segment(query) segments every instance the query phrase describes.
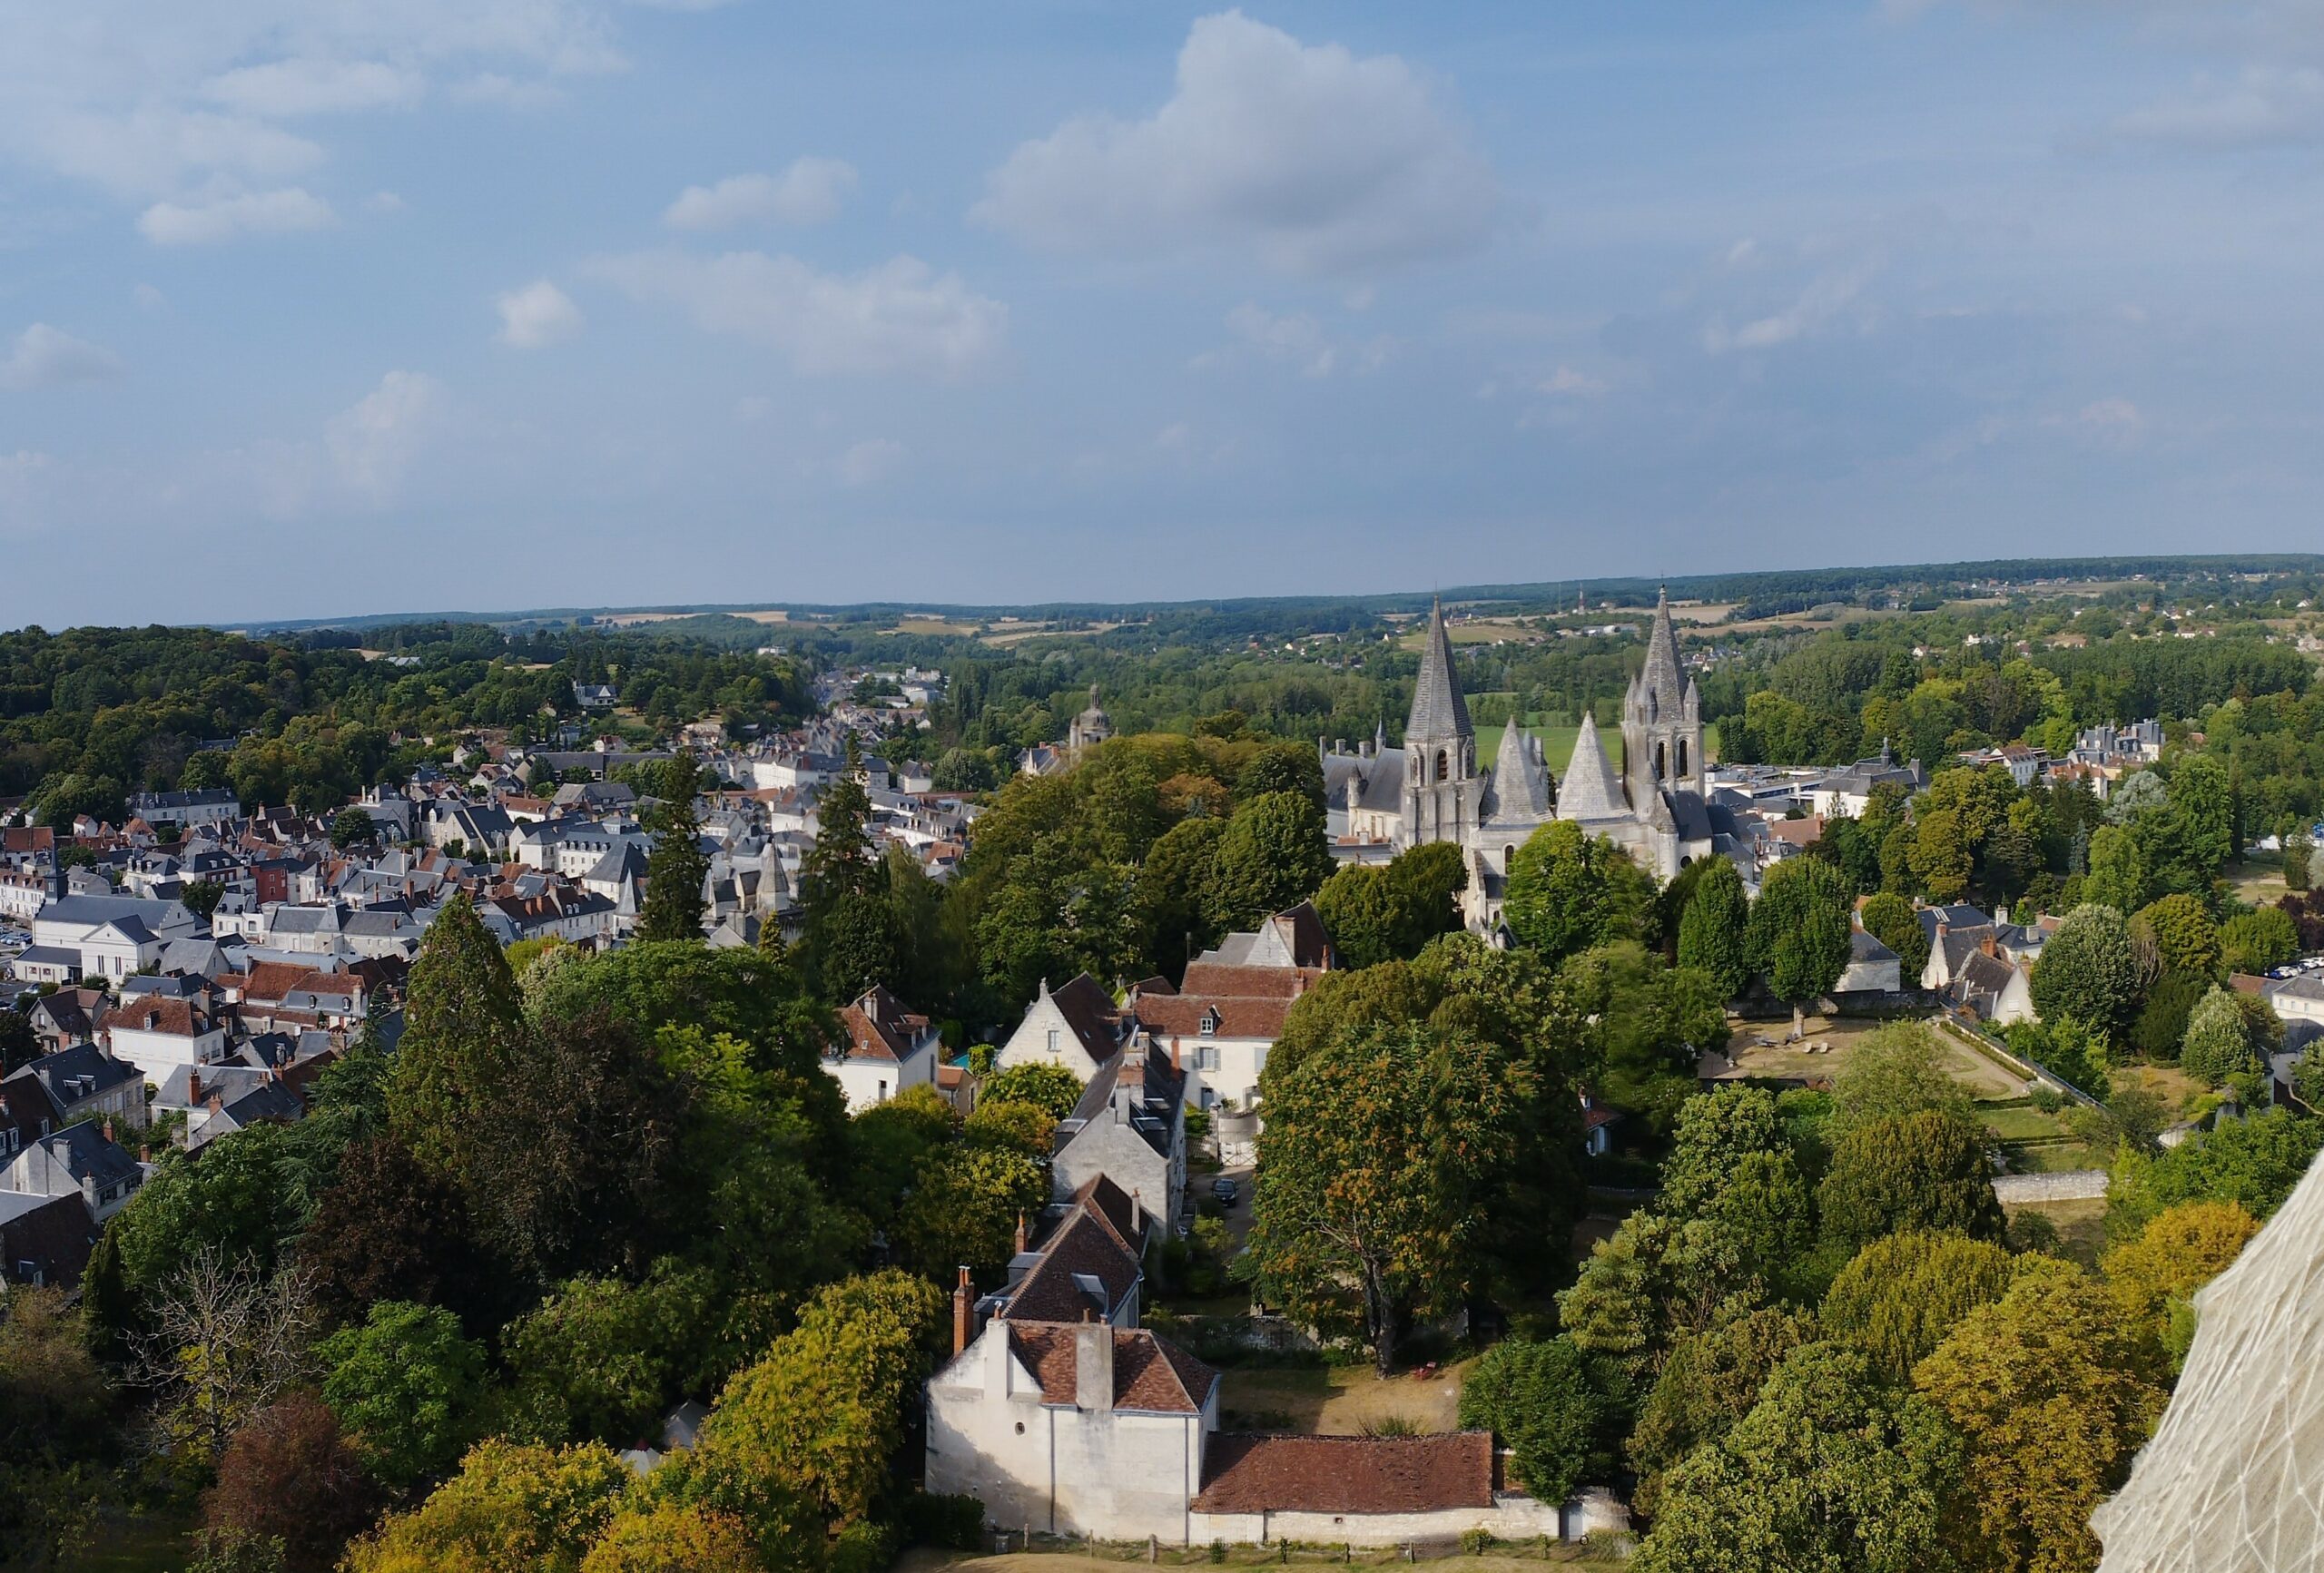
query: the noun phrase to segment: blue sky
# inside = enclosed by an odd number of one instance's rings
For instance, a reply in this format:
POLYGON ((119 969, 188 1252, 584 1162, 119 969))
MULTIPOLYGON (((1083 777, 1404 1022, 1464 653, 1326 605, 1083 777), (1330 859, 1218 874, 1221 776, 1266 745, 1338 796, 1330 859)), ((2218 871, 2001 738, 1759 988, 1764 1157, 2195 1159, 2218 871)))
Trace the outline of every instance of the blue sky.
POLYGON ((1439 584, 2022 554, 2315 547, 2323 481, 2324 7, 2310 0, 1873 0, 1845 4, 1259 5, 1239 13, 1147 3, 805 6, 605 0, 0 0, 0 624, 216 620, 406 610, 769 599, 1022 600, 1425 588, 1439 584))

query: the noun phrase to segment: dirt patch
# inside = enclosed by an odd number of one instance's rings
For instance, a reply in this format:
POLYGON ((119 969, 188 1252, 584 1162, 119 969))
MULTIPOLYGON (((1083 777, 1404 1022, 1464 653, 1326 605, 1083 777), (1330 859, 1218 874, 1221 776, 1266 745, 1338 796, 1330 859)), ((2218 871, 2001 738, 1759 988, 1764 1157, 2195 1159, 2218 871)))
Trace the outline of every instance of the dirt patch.
POLYGON ((2144 1065, 2132 1065, 2116 1069, 2113 1074, 2118 1082, 2125 1081, 2154 1096, 2167 1110, 2182 1118, 2193 1104, 2208 1096, 2209 1089, 2177 1067, 2144 1065))
MULTIPOLYGON (((1710 1080, 1761 1078, 1827 1082, 1845 1063, 1854 1043, 1886 1024, 1871 1018, 1807 1017, 1803 1039, 1788 1043, 1789 1019, 1744 1021, 1738 1023, 1726 1057, 1706 1056, 1702 1073, 1710 1080)), ((2014 1073, 1940 1031, 1935 1037, 1944 1052, 1946 1070, 1981 1102, 2022 1096, 2026 1084, 2014 1073)))
POLYGON ((1224 1371, 1221 1407, 1236 1411, 1246 1429, 1285 1430, 1308 1434, 1354 1435, 1387 1421, 1402 1421, 1420 1433, 1455 1430, 1463 1364, 1446 1367, 1424 1382, 1403 1371, 1384 1381, 1368 1367, 1237 1367, 1224 1371))

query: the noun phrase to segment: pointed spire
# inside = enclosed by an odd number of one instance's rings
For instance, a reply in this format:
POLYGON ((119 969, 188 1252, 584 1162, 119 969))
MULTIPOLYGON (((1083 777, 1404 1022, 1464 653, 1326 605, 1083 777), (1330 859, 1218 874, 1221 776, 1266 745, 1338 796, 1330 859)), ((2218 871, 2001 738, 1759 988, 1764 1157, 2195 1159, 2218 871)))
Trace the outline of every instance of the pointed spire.
POLYGON ((1495 819, 1512 822, 1549 818, 1551 806, 1546 772, 1541 769, 1535 742, 1518 719, 1513 718, 1502 734, 1491 779, 1492 813, 1495 819))
POLYGON ((1650 627, 1649 648, 1640 681, 1674 719, 1688 682, 1678 654, 1676 638, 1665 586, 1660 592, 1650 627))
POLYGON ((1620 817, 1628 814, 1621 788, 1599 739, 1593 713, 1585 709, 1568 772, 1561 782, 1558 804, 1558 818, 1583 821, 1620 817))
POLYGON ((1407 748, 1422 741, 1434 742, 1472 734, 1472 728, 1453 666, 1452 652, 1442 613, 1441 601, 1433 599, 1431 615, 1411 712, 1404 732, 1407 748))

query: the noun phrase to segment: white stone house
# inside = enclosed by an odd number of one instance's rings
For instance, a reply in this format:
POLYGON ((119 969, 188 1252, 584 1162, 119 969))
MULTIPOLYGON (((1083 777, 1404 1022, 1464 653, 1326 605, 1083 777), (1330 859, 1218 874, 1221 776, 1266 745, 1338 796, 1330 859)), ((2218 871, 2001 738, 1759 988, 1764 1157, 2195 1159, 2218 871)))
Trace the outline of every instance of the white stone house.
POLYGON ((0 1173, 0 1188, 31 1195, 82 1197, 94 1223, 101 1224, 122 1209, 143 1181, 143 1168, 112 1139, 110 1124, 82 1122, 28 1144, 0 1173))
POLYGON ((911 1086, 932 1085, 942 1046, 940 1034, 926 1016, 911 1012, 884 986, 875 986, 838 1013, 843 1037, 824 1055, 823 1067, 841 1086, 851 1115, 878 1106, 911 1086))
POLYGON ((1128 1030, 1128 1022, 1105 988, 1086 972, 1055 991, 1043 979, 1039 996, 1029 1005, 1020 1023, 996 1055, 996 1068, 1038 1064, 1061 1066, 1086 1084, 1118 1052, 1128 1030))
POLYGON ((1159 1215, 1167 1234, 1176 1229, 1187 1182, 1184 1076, 1149 1040, 1142 1040, 1111 1058, 1090 1081, 1078 1105, 1055 1131, 1051 1164, 1053 1194, 1062 1202, 1100 1179, 1110 1183, 1144 1210, 1159 1215))
POLYGON ((229 1041, 227 1027, 190 999, 143 995, 132 998, 106 1012, 97 1024, 97 1043, 110 1055, 138 1068, 146 1081, 159 1083, 172 1067, 212 1063, 226 1057, 229 1041))

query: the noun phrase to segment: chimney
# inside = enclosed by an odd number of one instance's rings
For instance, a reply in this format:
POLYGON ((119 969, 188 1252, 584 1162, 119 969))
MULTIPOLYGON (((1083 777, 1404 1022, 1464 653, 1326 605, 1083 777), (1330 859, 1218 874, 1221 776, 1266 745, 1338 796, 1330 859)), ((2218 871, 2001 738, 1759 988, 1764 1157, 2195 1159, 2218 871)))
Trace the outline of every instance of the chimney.
POLYGON ((1174 1034, 1171 1040, 1171 1065, 1174 1074, 1182 1071, 1180 1043, 1180 1038, 1174 1034))
POLYGON ((188 1077, 188 1103, 190 1106, 199 1106, 202 1100, 200 1070, 198 1067, 190 1067, 188 1077))
POLYGON ((206 1104, 207 1108, 212 1113, 222 1113, 223 1101, 222 1093, 214 1090, 209 1094, 206 1104))
POLYGON ((952 1295, 953 1352, 956 1357, 963 1352, 971 1339, 973 1297, 969 1266, 963 1264, 959 1267, 959 1283, 952 1295))
POLYGON ((1014 1240, 1014 1253, 1020 1256, 1029 1251, 1029 1231, 1026 1214, 1021 1210, 1018 1216, 1014 1240))
POLYGON ((1075 1342, 1076 1406, 1082 1411, 1111 1411, 1114 1397, 1114 1369, 1113 1328, 1085 1307, 1081 1322, 1074 1328, 1075 1342))
POLYGON ((103 1138, 109 1145, 114 1141, 114 1128, 112 1117, 109 1114, 103 1121, 102 1131, 103 1138))
POLYGON ((1130 1231, 1133 1237, 1131 1244, 1135 1244, 1136 1236, 1143 1232, 1145 1225, 1145 1216, 1141 1194, 1138 1190, 1133 1189, 1130 1194, 1130 1231))

